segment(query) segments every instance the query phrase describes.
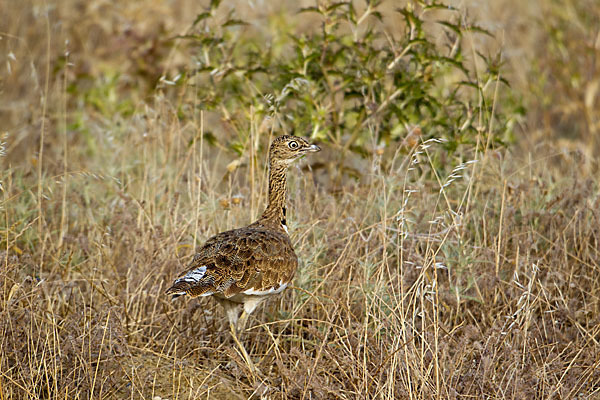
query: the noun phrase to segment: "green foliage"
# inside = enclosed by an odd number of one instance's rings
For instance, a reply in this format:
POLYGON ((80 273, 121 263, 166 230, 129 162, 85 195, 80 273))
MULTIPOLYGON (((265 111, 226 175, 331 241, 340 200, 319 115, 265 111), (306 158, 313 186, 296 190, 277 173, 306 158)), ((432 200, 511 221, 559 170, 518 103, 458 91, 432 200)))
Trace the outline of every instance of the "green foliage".
MULTIPOLYGON (((473 150, 477 134, 487 130, 493 144, 501 144, 512 116, 497 110, 491 113, 496 82, 506 82, 500 75, 501 65, 500 58, 477 54, 487 68, 477 73, 469 68, 462 43, 474 35, 491 35, 481 27, 464 22, 464 16, 456 9, 437 2, 418 1, 397 9, 394 16, 383 17, 381 1, 367 1, 360 9, 354 2, 341 2, 302 8, 290 25, 307 16, 318 17, 320 29, 296 35, 290 27, 288 32, 276 31, 271 38, 255 32, 250 28, 239 28, 244 22, 234 18, 231 12, 223 22, 215 18, 218 2, 212 2, 210 10, 197 16, 193 27, 188 34, 178 37, 189 41, 195 66, 179 84, 196 84, 197 104, 202 109, 223 108, 232 112, 242 111, 238 125, 246 127, 251 110, 255 114, 274 117, 284 131, 327 141, 339 149, 365 154, 375 146, 401 140, 409 148, 419 141, 433 137, 446 139, 446 150, 454 151, 464 144, 473 150), (386 32, 385 20, 399 17, 403 23, 392 32, 386 32), (434 40, 434 33, 443 34, 443 40, 434 40), (412 133, 412 141, 405 142, 412 133)), ((239 129, 239 135, 247 135, 248 129, 239 129)))
MULTIPOLYGON (((131 96, 122 96, 122 77, 119 71, 108 68, 100 73, 96 78, 83 73, 76 74, 76 78, 66 89, 68 93, 71 97, 80 99, 95 110, 102 116, 109 119, 118 115, 127 117, 133 115, 135 107, 131 96)), ((61 71, 58 67, 56 71, 61 71)))

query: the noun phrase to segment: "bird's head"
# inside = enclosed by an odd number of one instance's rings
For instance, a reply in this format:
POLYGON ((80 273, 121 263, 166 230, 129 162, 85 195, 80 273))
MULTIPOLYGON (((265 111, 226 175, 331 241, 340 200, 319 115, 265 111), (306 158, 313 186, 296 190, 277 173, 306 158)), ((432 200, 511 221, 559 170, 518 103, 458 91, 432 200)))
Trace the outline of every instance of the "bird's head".
POLYGON ((295 136, 284 135, 275 138, 271 144, 269 156, 271 164, 272 163, 282 164, 286 166, 290 164, 295 160, 308 153, 317 152, 321 150, 318 146, 309 142, 303 138, 295 136))

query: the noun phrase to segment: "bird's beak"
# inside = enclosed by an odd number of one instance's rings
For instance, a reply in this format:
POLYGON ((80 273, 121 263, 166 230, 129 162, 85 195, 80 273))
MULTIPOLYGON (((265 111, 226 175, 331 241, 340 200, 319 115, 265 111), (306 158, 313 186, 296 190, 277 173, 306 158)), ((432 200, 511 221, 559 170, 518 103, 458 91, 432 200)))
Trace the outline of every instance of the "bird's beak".
POLYGON ((317 152, 321 150, 322 149, 318 146, 314 144, 313 144, 306 150, 309 152, 317 152))

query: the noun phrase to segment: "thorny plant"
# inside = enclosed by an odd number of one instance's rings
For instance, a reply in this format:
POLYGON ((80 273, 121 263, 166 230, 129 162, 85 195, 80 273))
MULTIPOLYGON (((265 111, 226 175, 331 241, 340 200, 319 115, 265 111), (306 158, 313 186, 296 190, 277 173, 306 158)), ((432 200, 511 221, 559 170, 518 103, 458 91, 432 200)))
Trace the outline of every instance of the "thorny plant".
MULTIPOLYGON (((239 151, 248 139, 248 116, 273 115, 278 129, 330 142, 339 152, 334 162, 342 166, 348 150, 365 155, 399 141, 409 148, 419 141, 443 137, 445 153, 459 151, 459 157, 468 157, 471 152, 511 142, 513 121, 519 117, 517 108, 493 109, 498 84, 507 84, 501 73, 501 54, 490 56, 469 50, 468 43, 472 45, 474 36, 491 34, 471 21, 458 9, 440 2, 419 0, 403 5, 384 17, 380 9, 386 5, 383 1, 351 2, 320 2, 315 6, 301 9, 297 17, 316 16, 317 29, 297 35, 291 28, 271 38, 266 37, 230 12, 225 17, 217 12, 221 1, 211 1, 209 9, 198 16, 187 33, 177 38, 186 42, 194 64, 177 75, 170 85, 189 87, 195 106, 204 110, 217 110, 227 115, 239 138, 232 146, 239 151), (393 34, 389 33, 385 20, 398 24, 393 34)), ((221 139, 208 135, 213 142, 221 139)), ((446 168, 436 159, 436 166, 446 168)))

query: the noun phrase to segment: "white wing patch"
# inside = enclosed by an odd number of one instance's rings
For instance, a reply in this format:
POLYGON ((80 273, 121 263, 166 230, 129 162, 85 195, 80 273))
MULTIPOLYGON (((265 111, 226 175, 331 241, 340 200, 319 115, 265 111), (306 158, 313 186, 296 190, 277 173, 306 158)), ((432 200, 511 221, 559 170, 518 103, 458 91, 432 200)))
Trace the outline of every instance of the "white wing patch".
POLYGON ((269 289, 265 290, 257 290, 253 288, 248 289, 242 292, 243 294, 250 295, 262 296, 266 295, 275 294, 282 292, 288 285, 288 283, 280 283, 278 287, 277 288, 273 287, 269 289))
MULTIPOLYGON (((172 301, 176 300, 178 297, 187 295, 187 292, 183 291, 183 292, 172 293, 172 301)), ((208 293, 201 294, 200 297, 204 297, 209 296, 214 294, 214 292, 206 292, 208 293)))
POLYGON ((184 292, 176 292, 178 293, 173 293, 172 295, 172 299, 170 300, 175 301, 178 297, 183 296, 184 296, 188 293, 184 292))
POLYGON ((207 268, 204 264, 203 266, 200 267, 190 271, 185 275, 181 278, 177 279, 175 283, 182 282, 187 282, 194 283, 198 282, 202 279, 206 272, 207 268))

